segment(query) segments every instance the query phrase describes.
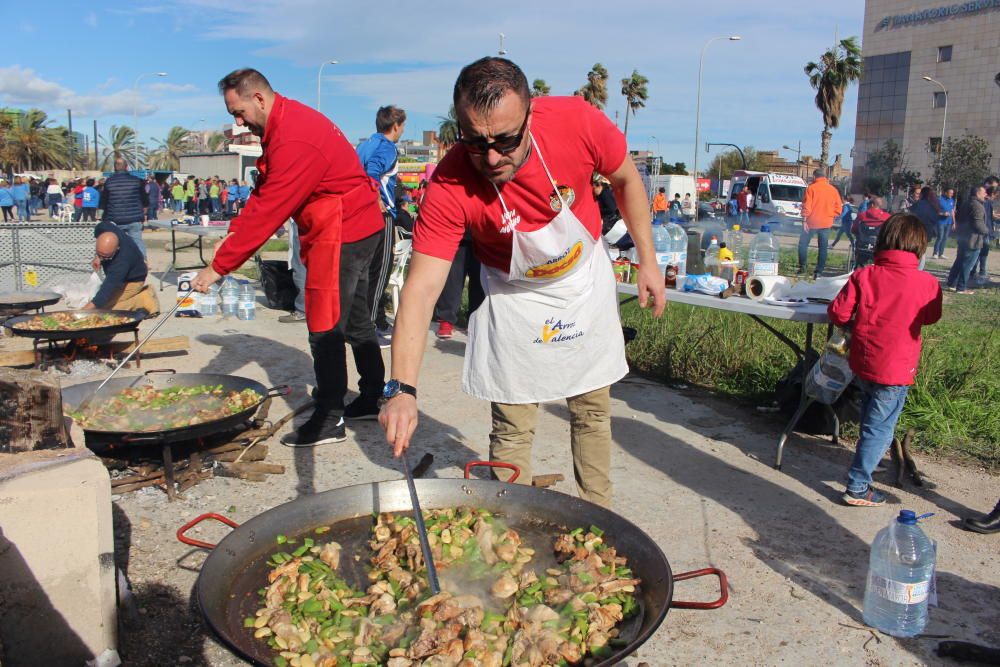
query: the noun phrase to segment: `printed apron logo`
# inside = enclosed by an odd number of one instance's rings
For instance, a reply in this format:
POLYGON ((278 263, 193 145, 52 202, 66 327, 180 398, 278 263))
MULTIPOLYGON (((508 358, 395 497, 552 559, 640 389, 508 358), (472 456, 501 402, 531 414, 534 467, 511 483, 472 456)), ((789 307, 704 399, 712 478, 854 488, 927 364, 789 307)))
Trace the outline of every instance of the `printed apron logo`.
POLYGON ((574 245, 557 257, 549 260, 542 264, 537 265, 530 268, 525 272, 525 277, 531 279, 548 279, 557 278, 567 273, 575 266, 582 256, 583 250, 583 241, 577 241, 574 245))
POLYGON ((520 221, 520 216, 516 214, 512 208, 511 210, 505 210, 502 216, 502 223, 500 229, 500 234, 509 234, 516 228, 520 221))
POLYGON ((576 339, 582 337, 585 333, 582 329, 578 329, 576 322, 565 322, 557 318, 549 318, 545 322, 542 328, 541 336, 532 341, 537 344, 542 344, 564 342, 576 339))
POLYGON ((561 211, 562 205, 559 194, 567 204, 571 206, 575 200, 575 191, 570 187, 566 185, 557 185, 554 187, 558 188, 558 194, 554 189, 550 195, 549 203, 552 210, 557 212, 561 211))

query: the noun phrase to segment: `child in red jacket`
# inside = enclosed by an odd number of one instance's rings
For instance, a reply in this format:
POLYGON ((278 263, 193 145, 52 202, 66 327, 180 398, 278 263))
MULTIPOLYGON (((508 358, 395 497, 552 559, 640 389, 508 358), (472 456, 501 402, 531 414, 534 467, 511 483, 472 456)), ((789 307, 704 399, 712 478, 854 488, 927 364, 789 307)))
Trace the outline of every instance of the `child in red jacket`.
POLYGON ((941 318, 942 295, 939 283, 931 274, 918 270, 918 264, 927 247, 928 239, 923 225, 916 216, 906 213, 896 213, 881 226, 875 250, 874 264, 856 270, 828 308, 830 319, 836 326, 846 326, 853 321, 850 348, 850 365, 864 394, 861 411, 860 434, 855 455, 848 473, 847 489, 842 498, 846 504, 856 506, 878 506, 885 502, 885 495, 871 487, 871 475, 890 445, 909 387, 913 384, 921 349, 920 327, 937 322, 941 318))

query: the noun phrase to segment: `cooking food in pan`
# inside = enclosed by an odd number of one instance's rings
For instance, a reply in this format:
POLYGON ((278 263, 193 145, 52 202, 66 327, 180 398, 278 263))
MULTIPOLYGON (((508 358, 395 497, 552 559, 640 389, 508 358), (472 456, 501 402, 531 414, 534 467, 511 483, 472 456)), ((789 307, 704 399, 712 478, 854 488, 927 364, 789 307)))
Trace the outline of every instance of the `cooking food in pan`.
POLYGON ((158 389, 151 386, 128 388, 113 396, 91 404, 85 413, 70 411, 69 415, 84 429, 98 431, 120 431, 143 432, 164 430, 185 427, 221 419, 240 412, 261 402, 265 398, 254 389, 227 390, 220 384, 215 385, 177 386, 158 389))
POLYGON ((343 551, 337 542, 322 542, 323 527, 301 541, 278 536, 279 550, 269 559, 270 573, 259 592, 261 605, 254 616, 244 619, 245 630, 277 652, 271 661, 279 667, 332 667, 343 665, 406 667, 433 665, 501 667, 507 665, 588 665, 612 655, 625 641, 619 639, 620 624, 640 611, 634 592, 640 582, 627 566, 626 559, 603 541, 603 531, 593 526, 549 537, 552 541, 536 552, 500 516, 483 509, 455 508, 424 512, 430 544, 444 591, 431 596, 414 520, 406 515, 377 514, 368 544, 371 550, 367 556, 343 551), (362 590, 347 581, 353 562, 364 558, 368 561, 367 586, 362 590))
POLYGON ((69 331, 93 329, 123 325, 135 320, 127 316, 105 313, 80 316, 71 312, 58 312, 50 314, 39 315, 20 323, 18 328, 35 331, 69 331))

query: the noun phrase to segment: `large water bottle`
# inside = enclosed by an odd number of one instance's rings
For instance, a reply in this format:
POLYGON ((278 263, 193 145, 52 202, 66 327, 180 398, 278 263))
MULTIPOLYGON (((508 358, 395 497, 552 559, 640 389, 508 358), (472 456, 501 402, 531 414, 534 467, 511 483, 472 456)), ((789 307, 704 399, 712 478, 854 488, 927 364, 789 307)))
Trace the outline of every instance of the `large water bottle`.
POLYGON ((751 244, 749 255, 749 276, 775 276, 779 274, 779 260, 780 248, 777 238, 772 234, 768 225, 763 225, 751 244))
POLYGON ((737 268, 743 264, 744 259, 745 245, 744 237, 742 229, 740 225, 736 224, 732 228, 728 235, 727 245, 733 254, 734 260, 737 264, 737 268))
POLYGON ((221 290, 222 311, 222 315, 226 317, 237 315, 239 296, 239 283, 231 276, 226 276, 223 282, 221 290))
POLYGON ((713 235, 707 248, 705 254, 705 263, 706 271, 714 276, 719 276, 720 268, 720 245, 716 236, 713 235))
POLYGON ((676 267, 676 273, 679 285, 683 283, 683 278, 687 273, 688 242, 686 233, 683 227, 678 224, 672 222, 663 226, 666 234, 669 240, 669 254, 667 263, 676 267))
POLYGON ((888 634, 898 637, 912 637, 923 631, 928 619, 928 601, 931 591, 935 565, 935 547, 918 525, 915 512, 903 509, 892 523, 877 534, 871 548, 870 565, 864 599, 863 617, 866 624, 888 634))
POLYGON ((203 294, 198 294, 198 310, 202 317, 213 317, 219 315, 219 295, 220 289, 218 284, 212 284, 209 288, 208 292, 203 294))
POLYGON ((652 237, 657 264, 662 267, 668 263, 669 244, 670 240, 664 228, 664 225, 659 221, 654 221, 652 227, 652 237))
POLYGON ((240 320, 254 320, 256 309, 256 293, 249 281, 240 281, 237 312, 237 315, 240 320))

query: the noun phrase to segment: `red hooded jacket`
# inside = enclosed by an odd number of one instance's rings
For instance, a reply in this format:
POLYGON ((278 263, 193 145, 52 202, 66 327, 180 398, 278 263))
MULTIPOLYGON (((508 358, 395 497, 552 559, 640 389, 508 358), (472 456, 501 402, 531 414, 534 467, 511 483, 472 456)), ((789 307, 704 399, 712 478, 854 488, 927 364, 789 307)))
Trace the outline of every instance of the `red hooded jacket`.
POLYGON ((855 271, 841 291, 828 307, 828 313, 833 325, 844 326, 854 320, 850 347, 850 366, 859 378, 884 385, 913 385, 921 351, 921 327, 939 321, 942 311, 942 292, 937 279, 929 273, 918 270, 918 258, 914 253, 898 250, 876 252, 873 264, 855 271))
POLYGON ((881 209, 874 208, 870 208, 859 214, 853 223, 851 230, 852 234, 856 234, 860 224, 866 224, 874 227, 878 227, 890 217, 889 213, 881 209))

